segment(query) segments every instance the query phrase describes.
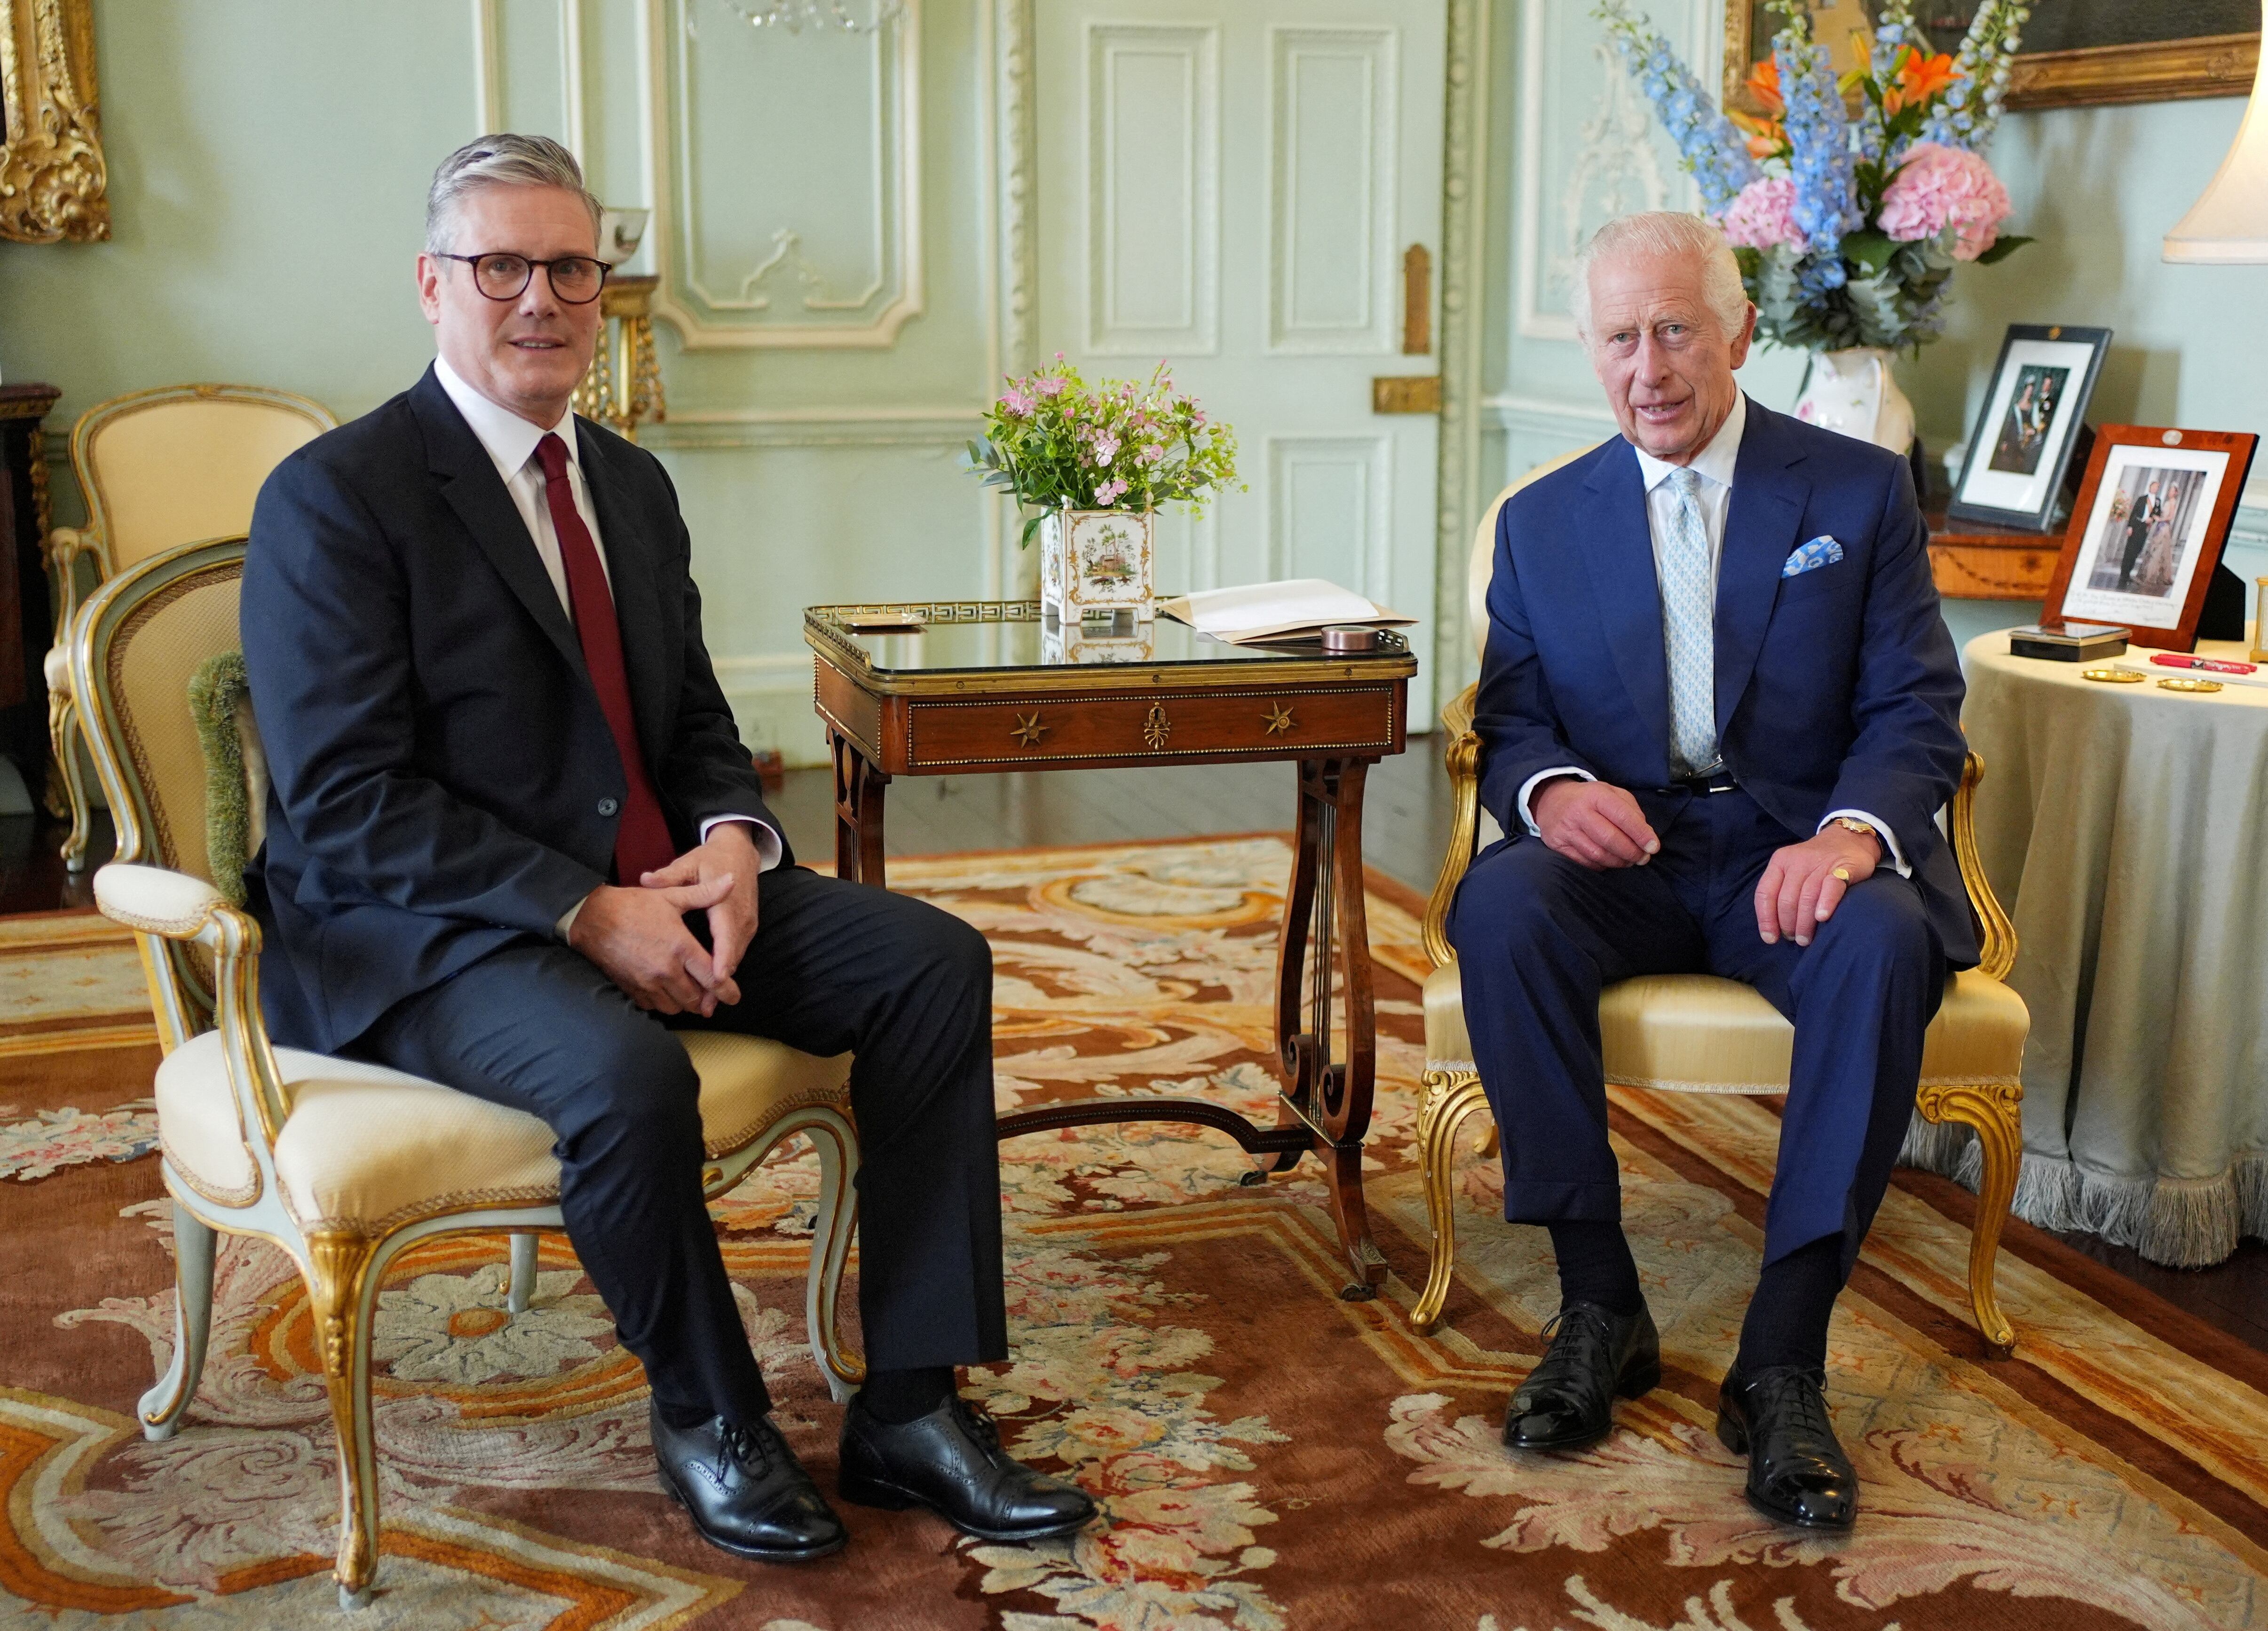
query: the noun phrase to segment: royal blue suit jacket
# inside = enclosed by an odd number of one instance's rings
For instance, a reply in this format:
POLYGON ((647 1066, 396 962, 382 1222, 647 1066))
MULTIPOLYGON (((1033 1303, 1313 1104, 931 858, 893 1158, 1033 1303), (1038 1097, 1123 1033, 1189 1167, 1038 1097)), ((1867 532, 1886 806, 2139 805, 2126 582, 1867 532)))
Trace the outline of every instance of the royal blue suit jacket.
MULTIPOLYGON (((1955 863, 1933 819, 1958 786, 1966 746, 1958 723, 1964 683, 1930 572, 1926 532, 1906 460, 1874 445, 1768 411, 1750 400, 1730 495, 1715 602, 1716 722, 1726 767, 1768 813, 1796 836, 1809 836, 1830 810, 1860 809, 1889 824, 1911 867, 1949 959, 1966 966, 1977 958, 1977 929, 1955 863), (1790 554, 1823 533, 1841 543, 1842 560, 1787 578, 1781 573, 1790 554)), ((1659 589, 1640 469, 1631 444, 1618 437, 1514 494, 1501 511, 1475 723, 1482 745, 1481 800, 1514 841, 1530 841, 1516 809, 1521 787, 1538 771, 1572 765, 1632 792, 1659 832, 1692 796, 1668 787, 1668 691, 1659 589)))
MULTIPOLYGON (((609 877, 626 776, 566 612, 492 461, 430 370, 411 390, 293 453, 266 481, 255 507, 242 586, 241 629, 254 703, 271 776, 265 843, 247 871, 248 894, 264 930, 262 1008, 276 1040, 329 1053, 345 1047, 391 1006, 520 937, 554 940, 557 919, 609 877)), ((670 481, 651 453, 578 419, 578 452, 609 567, 638 739, 680 850, 691 847, 704 818, 737 812, 773 822, 704 648, 686 532, 670 481)))

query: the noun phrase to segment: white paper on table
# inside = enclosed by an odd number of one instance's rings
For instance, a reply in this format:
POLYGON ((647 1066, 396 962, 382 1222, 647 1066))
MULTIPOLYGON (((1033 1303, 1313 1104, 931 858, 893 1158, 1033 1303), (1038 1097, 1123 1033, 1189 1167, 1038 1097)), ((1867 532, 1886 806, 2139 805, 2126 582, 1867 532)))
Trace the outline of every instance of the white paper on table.
POLYGON ((1406 626, 1415 621, 1327 580, 1307 578, 1278 581, 1199 592, 1160 601, 1159 611, 1213 636, 1233 643, 1314 635, 1325 626, 1349 624, 1377 627, 1406 626))

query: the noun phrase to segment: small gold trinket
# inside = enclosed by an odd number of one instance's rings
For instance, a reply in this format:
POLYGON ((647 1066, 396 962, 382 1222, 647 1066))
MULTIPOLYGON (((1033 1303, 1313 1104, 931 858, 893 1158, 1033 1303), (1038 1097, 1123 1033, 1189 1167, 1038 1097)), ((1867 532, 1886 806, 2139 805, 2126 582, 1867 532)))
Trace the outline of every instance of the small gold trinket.
POLYGON ((2214 680, 2183 678, 2165 678, 2158 680, 2159 688, 2177 692, 2191 694, 2208 694, 2220 692, 2223 687, 2221 683, 2214 680))
POLYGON ((2119 668, 2097 667, 2082 670, 2080 677, 2086 680, 2116 684, 2139 683, 2147 677, 2133 671, 2119 668))

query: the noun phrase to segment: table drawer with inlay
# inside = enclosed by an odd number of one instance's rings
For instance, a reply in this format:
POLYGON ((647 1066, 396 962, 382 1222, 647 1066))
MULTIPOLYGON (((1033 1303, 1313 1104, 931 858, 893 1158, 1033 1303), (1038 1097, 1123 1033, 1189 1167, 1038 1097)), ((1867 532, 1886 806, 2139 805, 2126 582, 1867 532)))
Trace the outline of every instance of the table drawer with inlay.
POLYGON ((906 704, 905 760, 908 768, 1209 757, 1249 753, 1281 757, 1332 753, 1392 753, 1401 751, 1403 724, 1397 712, 1397 687, 1381 685, 1325 689, 1166 692, 1155 695, 914 700, 906 704))

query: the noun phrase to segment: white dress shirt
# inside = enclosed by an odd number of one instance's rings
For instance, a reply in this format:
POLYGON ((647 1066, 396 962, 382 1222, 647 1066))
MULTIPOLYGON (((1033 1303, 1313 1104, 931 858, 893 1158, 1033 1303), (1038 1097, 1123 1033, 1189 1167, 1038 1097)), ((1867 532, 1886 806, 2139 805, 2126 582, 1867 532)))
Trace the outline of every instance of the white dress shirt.
MULTIPOLYGON (((565 569, 546 496, 546 481, 534 452, 545 434, 558 434, 566 450, 568 478, 574 508, 593 537, 602 569, 611 587, 611 570, 592 500, 579 466, 579 446, 571 408, 548 431, 486 398, 455 372, 445 359, 435 359, 437 378, 488 454, 529 533, 535 550, 571 623, 573 610, 565 569)), ((784 841, 770 826, 751 816, 727 814, 705 819, 699 831, 703 842, 721 822, 743 821, 750 825, 762 872, 779 865, 784 841)), ((581 906, 579 901, 558 920, 557 932, 563 941, 581 906)))
MULTIPOLYGON (((1696 495, 1708 543, 1712 595, 1721 562, 1722 546, 1735 467, 1747 419, 1747 398, 1740 393, 1724 423, 1689 467, 1700 479, 1696 495)), ((1669 478, 1679 467, 1660 460, 1633 445, 1645 489, 1650 533, 1659 585, 1663 550, 1672 531, 1678 497, 1669 478)), ((1911 870, 1886 822, 1859 810, 1830 811, 1819 824, 1821 829, 1844 815, 1864 822, 1874 831, 1893 869, 1902 877, 1911 877, 1911 870)), ((1588 772, 1571 766, 1548 768, 1530 776, 1521 786, 1517 801, 1518 813, 1531 835, 1541 836, 1530 810, 1530 796, 1546 781, 1565 775, 1595 781, 1588 772)))

